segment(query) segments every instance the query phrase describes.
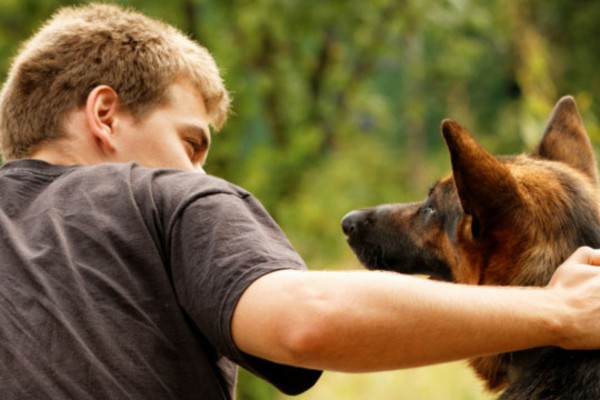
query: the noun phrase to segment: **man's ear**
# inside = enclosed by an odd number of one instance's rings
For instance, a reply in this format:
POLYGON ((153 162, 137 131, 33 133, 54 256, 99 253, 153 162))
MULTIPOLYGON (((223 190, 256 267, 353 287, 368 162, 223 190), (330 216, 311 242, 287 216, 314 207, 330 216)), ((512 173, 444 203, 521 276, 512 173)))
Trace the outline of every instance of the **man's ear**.
POLYGON ((89 94, 86 103, 86 117, 91 133, 98 144, 104 152, 112 152, 115 148, 113 142, 113 129, 116 115, 120 105, 118 96, 115 90, 105 85, 101 85, 94 88, 89 94))

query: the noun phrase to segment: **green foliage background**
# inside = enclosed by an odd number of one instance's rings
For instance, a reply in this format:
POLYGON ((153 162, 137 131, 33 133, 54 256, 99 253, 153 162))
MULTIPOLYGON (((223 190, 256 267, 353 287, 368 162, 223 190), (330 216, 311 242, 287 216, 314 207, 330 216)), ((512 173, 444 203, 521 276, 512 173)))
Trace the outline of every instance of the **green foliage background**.
MULTIPOLYGON (((599 141, 600 76, 596 71, 600 55, 600 3, 587 0, 392 0, 346 1, 284 0, 123 0, 115 3, 131 6, 175 25, 209 48, 225 73, 226 82, 234 98, 234 116, 216 137, 206 170, 251 190, 275 217, 311 268, 359 268, 342 237, 338 221, 348 210, 380 203, 421 199, 434 180, 450 168, 439 130, 440 119, 450 117, 465 125, 489 149, 497 153, 525 152, 536 144, 554 102, 565 93, 575 95, 594 144, 599 141)), ((452 364, 426 369, 383 375, 353 376, 327 375, 323 383, 299 398, 315 400, 325 398, 486 399, 463 365, 452 364), (420 386, 412 384, 421 380, 429 383, 420 386)), ((2 80, 19 45, 59 6, 86 2, 50 0, 0 0, 0 76, 2 80)), ((239 399, 281 399, 273 389, 243 374, 239 399)))

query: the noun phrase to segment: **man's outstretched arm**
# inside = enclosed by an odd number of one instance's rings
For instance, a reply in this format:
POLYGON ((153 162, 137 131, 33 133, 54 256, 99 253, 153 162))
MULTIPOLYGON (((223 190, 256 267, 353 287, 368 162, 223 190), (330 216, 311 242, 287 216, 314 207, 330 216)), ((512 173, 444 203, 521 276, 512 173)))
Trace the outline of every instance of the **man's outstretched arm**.
POLYGON ((544 288, 490 287, 471 286, 431 281, 393 273, 364 271, 330 272, 277 271, 255 281, 242 296, 235 310, 232 323, 234 340, 242 351, 259 357, 286 364, 318 369, 359 372, 404 368, 542 346, 556 346, 581 349, 600 348, 600 269, 590 265, 600 265, 600 251, 582 247, 558 269, 549 285, 544 288))

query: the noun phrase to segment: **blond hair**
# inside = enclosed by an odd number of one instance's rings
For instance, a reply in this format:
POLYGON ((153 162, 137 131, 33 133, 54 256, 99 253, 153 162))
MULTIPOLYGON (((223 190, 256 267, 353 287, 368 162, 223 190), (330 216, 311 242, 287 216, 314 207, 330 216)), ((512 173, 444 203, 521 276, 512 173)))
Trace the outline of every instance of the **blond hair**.
POLYGON ((63 120, 68 112, 83 105, 93 88, 102 84, 110 86, 117 92, 122 106, 137 117, 166 101, 166 90, 177 78, 184 77, 190 80, 203 97, 211 123, 216 129, 220 128, 227 118, 230 100, 215 62, 207 50, 173 27, 135 12, 112 5, 93 4, 88 6, 64 8, 58 11, 32 38, 25 42, 12 65, 7 79, 0 93, 0 150, 6 160, 26 157, 44 142, 64 137, 63 120))

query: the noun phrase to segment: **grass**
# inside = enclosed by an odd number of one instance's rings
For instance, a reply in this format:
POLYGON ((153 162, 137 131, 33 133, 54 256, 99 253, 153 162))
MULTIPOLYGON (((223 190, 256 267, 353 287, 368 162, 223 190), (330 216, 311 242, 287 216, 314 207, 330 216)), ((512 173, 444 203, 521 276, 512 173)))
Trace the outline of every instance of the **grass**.
POLYGON ((318 383, 311 389, 302 395, 293 397, 281 395, 280 400, 401 400, 405 399, 412 400, 493 400, 496 396, 485 392, 481 383, 474 375, 465 362, 455 362, 426 367, 399 371, 362 374, 350 374, 326 372, 318 383))

